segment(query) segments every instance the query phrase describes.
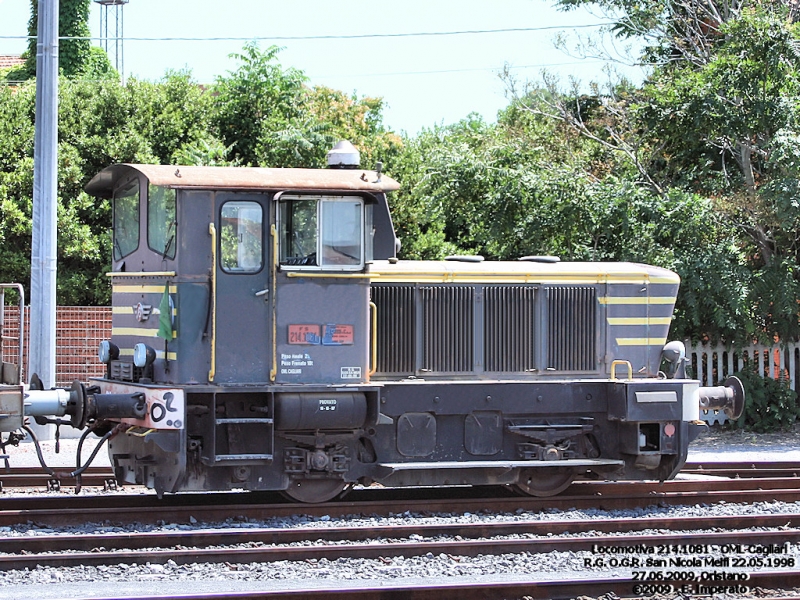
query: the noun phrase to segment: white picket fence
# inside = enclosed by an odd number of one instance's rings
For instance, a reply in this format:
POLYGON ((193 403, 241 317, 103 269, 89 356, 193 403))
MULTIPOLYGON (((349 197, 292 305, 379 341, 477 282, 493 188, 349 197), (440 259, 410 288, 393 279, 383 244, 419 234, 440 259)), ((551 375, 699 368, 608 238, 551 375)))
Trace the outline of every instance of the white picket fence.
MULTIPOLYGON (((686 341, 687 356, 693 379, 699 380, 703 386, 718 386, 729 376, 743 368, 745 362, 756 367, 756 371, 763 377, 770 377, 774 379, 781 379, 788 382, 792 390, 797 391, 798 369, 800 365, 800 343, 778 344, 772 346, 754 345, 741 348, 727 348, 723 345, 709 346, 701 344, 693 345, 686 341)), ((701 417, 709 423, 724 423, 727 419, 724 414, 713 411, 701 411, 701 417)))

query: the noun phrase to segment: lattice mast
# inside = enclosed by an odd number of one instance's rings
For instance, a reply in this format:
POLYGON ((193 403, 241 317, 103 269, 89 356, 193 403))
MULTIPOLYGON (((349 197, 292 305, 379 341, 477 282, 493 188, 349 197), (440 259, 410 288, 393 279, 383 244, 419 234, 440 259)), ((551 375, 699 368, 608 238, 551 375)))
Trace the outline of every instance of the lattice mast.
POLYGON ((111 62, 124 81, 124 27, 123 8, 130 0, 94 0, 100 6, 100 30, 101 46, 106 52, 111 62))

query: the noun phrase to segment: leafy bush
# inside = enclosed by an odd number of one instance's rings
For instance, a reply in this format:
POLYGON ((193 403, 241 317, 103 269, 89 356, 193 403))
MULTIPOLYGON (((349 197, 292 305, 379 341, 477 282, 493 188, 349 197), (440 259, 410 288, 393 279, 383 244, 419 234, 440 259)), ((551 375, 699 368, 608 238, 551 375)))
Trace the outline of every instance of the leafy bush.
POLYGON ((800 414, 796 393, 790 389, 788 382, 785 378, 775 379, 761 377, 753 365, 747 365, 743 370, 736 373, 743 384, 746 396, 744 412, 735 426, 759 432, 765 432, 779 430, 788 430, 793 425, 800 414))

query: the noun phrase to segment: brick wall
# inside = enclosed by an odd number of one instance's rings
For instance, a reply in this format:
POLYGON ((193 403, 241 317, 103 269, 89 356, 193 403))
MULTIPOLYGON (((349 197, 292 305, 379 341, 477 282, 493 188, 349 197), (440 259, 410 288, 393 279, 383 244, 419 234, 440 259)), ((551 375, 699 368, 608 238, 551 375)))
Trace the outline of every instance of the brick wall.
MULTIPOLYGON (((104 374, 104 365, 97 360, 97 352, 99 341, 111 338, 111 307, 58 307, 56 319, 56 387, 67 387, 76 379, 87 384, 90 377, 98 377, 104 374)), ((4 322, 2 326, 2 336, 19 338, 19 308, 6 306, 4 310, 4 322)), ((2 361, 17 363, 18 349, 17 341, 4 339, 2 343, 2 361)), ((24 379, 27 383, 31 377, 27 367, 29 344, 29 309, 25 308, 24 374, 24 379)))

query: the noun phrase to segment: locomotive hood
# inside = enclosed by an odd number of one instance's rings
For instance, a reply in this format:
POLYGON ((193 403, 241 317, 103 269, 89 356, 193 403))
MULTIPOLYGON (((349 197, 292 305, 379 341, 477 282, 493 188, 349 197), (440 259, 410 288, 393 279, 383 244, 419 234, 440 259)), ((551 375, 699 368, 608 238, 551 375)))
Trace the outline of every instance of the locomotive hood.
POLYGON ((587 283, 648 283, 678 285, 681 279, 676 273, 664 268, 635 263, 587 262, 548 262, 510 261, 465 262, 449 260, 445 261, 375 261, 370 267, 370 272, 379 275, 382 282, 397 281, 449 281, 470 282, 481 281, 534 283, 541 282, 566 284, 587 283))

